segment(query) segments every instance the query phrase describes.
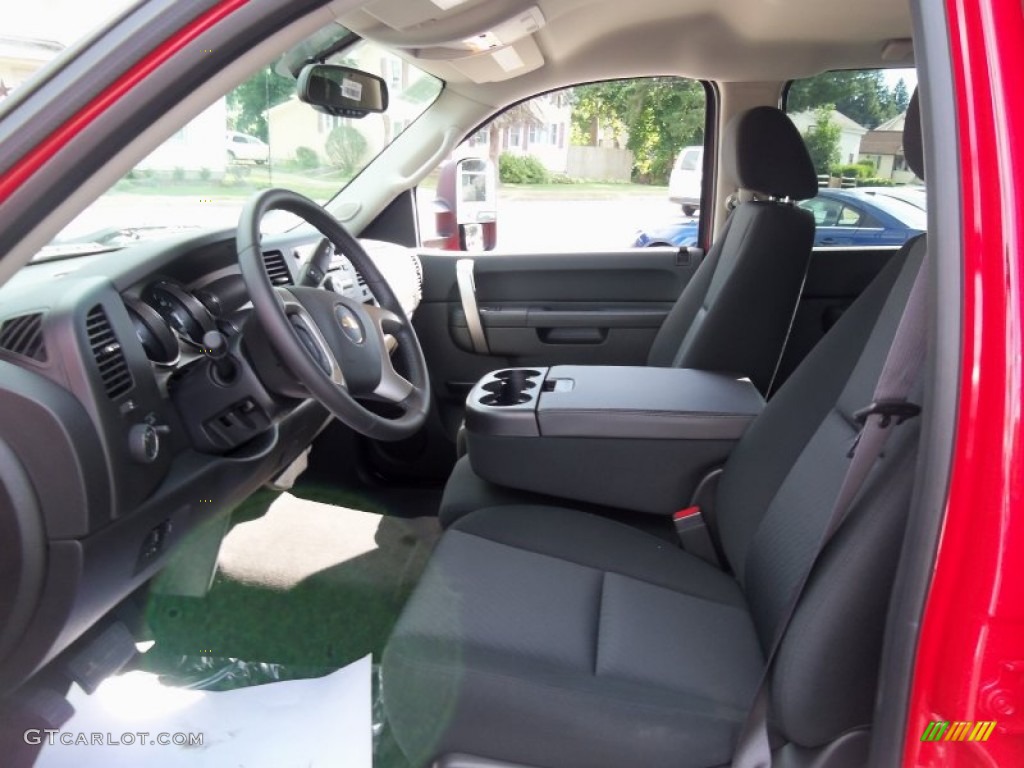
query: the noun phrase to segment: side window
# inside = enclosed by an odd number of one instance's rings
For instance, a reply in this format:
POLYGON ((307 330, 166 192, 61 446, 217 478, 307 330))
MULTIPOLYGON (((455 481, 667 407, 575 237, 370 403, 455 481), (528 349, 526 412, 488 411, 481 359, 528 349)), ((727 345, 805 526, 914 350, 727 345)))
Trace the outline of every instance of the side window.
MULTIPOLYGON (((820 195, 800 205, 813 213, 817 227, 840 227, 860 231, 847 233, 840 242, 844 245, 875 245, 881 236, 887 243, 897 243, 923 229, 925 197, 923 183, 905 165, 902 136, 907 106, 917 83, 916 69, 876 69, 833 71, 790 83, 786 100, 786 111, 804 137, 818 176, 820 195), (901 210, 909 215, 891 215, 903 203, 901 210)), ((825 236, 818 234, 815 246, 825 246, 825 236)))
POLYGON ((700 160, 703 153, 699 150, 689 150, 681 153, 678 165, 679 170, 684 171, 700 171, 700 160))
POLYGON ((861 222, 863 215, 857 210, 849 206, 844 206, 840 214, 837 225, 841 227, 857 227, 861 226, 861 222))
POLYGON ((837 226, 843 204, 825 197, 818 197, 801 203, 800 207, 804 208, 813 214, 816 226, 821 227, 828 227, 837 226))
MULTIPOLYGON (((475 216, 497 216, 495 247, 498 251, 522 253, 623 251, 639 245, 696 245, 701 195, 706 97, 702 83, 684 78, 659 77, 601 82, 554 91, 514 105, 469 136, 451 157, 490 159, 496 170, 496 207, 474 209, 475 216)), ((445 166, 422 182, 417 195, 423 244, 457 249, 466 245, 449 222, 463 219, 462 213, 451 215, 457 193, 442 193, 440 188, 461 176, 446 173, 445 166)))

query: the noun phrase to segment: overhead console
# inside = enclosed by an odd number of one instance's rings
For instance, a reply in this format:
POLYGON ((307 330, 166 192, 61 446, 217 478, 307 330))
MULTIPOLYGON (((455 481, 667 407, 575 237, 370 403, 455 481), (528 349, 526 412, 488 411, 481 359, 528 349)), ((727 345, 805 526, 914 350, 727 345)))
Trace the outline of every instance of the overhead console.
POLYGON ((547 24, 544 14, 538 6, 525 3, 506 5, 482 4, 472 0, 378 0, 343 17, 342 23, 363 37, 398 49, 447 80, 455 78, 481 83, 502 81, 538 69, 545 61, 533 35, 547 24))
POLYGON ((597 504, 667 515, 687 505, 700 479, 712 468, 722 464, 753 418, 764 408, 763 398, 748 380, 706 371, 642 367, 560 366, 549 368, 516 368, 493 372, 479 381, 468 397, 466 419, 470 461, 476 474, 499 485, 597 504))

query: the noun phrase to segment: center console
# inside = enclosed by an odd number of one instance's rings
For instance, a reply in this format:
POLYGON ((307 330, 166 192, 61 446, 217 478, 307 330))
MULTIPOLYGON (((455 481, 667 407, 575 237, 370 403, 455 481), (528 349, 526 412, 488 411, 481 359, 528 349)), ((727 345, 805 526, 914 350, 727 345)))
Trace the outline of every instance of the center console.
POLYGON ((470 463, 476 475, 499 485, 613 507, 667 515, 688 505, 699 480, 710 470, 722 464, 751 421, 764 408, 764 400, 750 381, 723 374, 687 369, 599 366, 557 366, 549 368, 516 368, 491 372, 477 383, 467 401, 466 424, 470 463))

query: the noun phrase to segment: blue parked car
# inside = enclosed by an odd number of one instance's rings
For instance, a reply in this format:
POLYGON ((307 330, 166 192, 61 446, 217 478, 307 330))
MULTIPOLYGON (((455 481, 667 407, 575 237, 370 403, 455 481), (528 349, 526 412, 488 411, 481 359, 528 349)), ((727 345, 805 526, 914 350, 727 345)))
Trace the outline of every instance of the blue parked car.
MULTIPOLYGON (((899 245, 911 237, 926 230, 927 218, 923 205, 924 193, 908 201, 906 192, 900 188, 873 188, 869 189, 822 189, 816 197, 798 204, 813 213, 816 223, 815 246, 884 246, 899 245)), ((633 245, 637 247, 670 245, 676 247, 694 246, 697 242, 698 218, 681 217, 663 225, 639 230, 633 245)))

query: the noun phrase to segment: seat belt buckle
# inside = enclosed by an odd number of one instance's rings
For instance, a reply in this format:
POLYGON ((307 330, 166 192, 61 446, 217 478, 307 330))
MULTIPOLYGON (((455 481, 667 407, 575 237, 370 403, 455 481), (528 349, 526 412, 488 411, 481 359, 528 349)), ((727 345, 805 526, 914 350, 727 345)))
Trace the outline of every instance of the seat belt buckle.
POLYGON ((897 426, 921 414, 921 407, 917 404, 902 400, 878 400, 852 414, 855 422, 862 427, 866 424, 868 417, 874 415, 881 415, 882 419, 879 426, 886 429, 895 418, 897 426))
POLYGON ((702 511, 699 506, 691 506, 675 512, 672 516, 674 526, 682 548, 689 553, 695 555, 717 567, 721 566, 702 511))

